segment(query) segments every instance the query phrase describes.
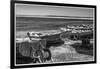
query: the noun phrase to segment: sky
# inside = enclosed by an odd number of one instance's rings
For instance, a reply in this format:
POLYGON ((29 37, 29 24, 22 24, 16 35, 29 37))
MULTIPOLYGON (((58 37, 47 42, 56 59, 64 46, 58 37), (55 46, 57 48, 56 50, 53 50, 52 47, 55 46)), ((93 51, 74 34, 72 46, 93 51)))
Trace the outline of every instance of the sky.
POLYGON ((35 15, 33 16, 37 15, 41 15, 39 16, 46 15, 50 15, 63 16, 72 16, 85 17, 94 17, 94 13, 93 15, 94 11, 93 13, 94 9, 92 8, 84 8, 76 7, 62 6, 53 6, 43 5, 39 5, 31 4, 33 5, 27 4, 16 4, 15 7, 15 14, 18 15, 32 15, 30 16, 35 15))

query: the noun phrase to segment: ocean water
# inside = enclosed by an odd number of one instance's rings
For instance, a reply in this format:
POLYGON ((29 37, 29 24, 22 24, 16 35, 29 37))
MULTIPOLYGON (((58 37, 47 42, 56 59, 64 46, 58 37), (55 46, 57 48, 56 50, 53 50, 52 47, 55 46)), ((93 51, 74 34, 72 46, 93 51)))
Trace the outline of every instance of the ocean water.
POLYGON ((36 31, 42 32, 40 31, 44 32, 43 31, 46 33, 50 33, 59 32, 59 31, 61 27, 65 27, 69 25, 73 25, 88 24, 93 24, 93 20, 79 19, 64 19, 50 18, 46 18, 32 17, 16 17, 16 27, 15 25, 16 29, 16 37, 26 37, 27 36, 27 32, 36 31))
POLYGON ((76 25, 83 24, 92 24, 93 22, 94 21, 90 20, 82 19, 84 20, 80 19, 64 19, 50 18, 42 18, 28 17, 16 17, 16 31, 24 31, 37 30, 56 30, 60 28, 58 27, 64 27, 71 24, 73 25, 78 24, 76 25))

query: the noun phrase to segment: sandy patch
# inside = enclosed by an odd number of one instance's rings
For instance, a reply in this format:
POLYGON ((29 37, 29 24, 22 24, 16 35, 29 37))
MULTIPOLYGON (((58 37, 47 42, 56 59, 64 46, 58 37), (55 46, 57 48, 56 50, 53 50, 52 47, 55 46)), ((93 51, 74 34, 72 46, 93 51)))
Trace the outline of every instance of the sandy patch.
POLYGON ((80 62, 85 61, 93 61, 93 56, 82 54, 77 53, 75 49, 76 48, 74 48, 67 44, 64 44, 64 45, 56 47, 51 47, 50 50, 52 54, 52 55, 53 62, 69 62, 76 61, 80 62))

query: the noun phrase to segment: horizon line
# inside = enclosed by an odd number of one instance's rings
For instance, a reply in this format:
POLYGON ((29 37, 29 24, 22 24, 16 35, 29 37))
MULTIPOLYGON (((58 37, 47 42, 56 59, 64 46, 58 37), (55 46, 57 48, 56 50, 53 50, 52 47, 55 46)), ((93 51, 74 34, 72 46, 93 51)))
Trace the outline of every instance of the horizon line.
POLYGON ((88 17, 76 16, 66 16, 54 15, 21 15, 17 14, 16 17, 34 17, 47 18, 61 18, 66 19, 70 18, 75 19, 85 19, 94 20, 94 17, 88 17))

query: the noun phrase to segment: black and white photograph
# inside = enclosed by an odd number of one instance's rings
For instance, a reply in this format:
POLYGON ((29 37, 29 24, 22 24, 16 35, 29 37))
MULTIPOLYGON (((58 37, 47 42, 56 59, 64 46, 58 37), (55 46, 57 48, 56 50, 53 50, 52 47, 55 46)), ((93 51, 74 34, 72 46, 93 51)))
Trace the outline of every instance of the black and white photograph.
POLYGON ((27 4, 15 3, 14 10, 14 50, 14 62, 15 66, 28 65, 54 64, 59 63, 65 63, 70 64, 68 63, 90 62, 95 61, 95 47, 96 49, 95 42, 95 8, 90 7, 66 6, 53 5, 31 4, 27 4))

